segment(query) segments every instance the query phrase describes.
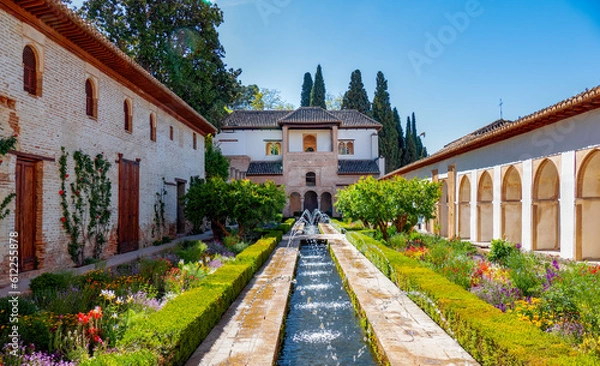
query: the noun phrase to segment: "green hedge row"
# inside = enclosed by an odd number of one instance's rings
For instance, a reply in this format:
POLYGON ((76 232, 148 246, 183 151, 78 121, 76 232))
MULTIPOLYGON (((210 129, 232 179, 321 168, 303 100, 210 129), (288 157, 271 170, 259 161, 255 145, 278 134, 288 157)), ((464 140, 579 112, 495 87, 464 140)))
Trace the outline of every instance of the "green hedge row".
POLYGON ((294 224, 295 223, 295 219, 293 218, 289 218, 277 227, 277 230, 279 230, 283 232, 284 234, 290 231, 294 224))
POLYGON ((218 322, 223 314, 237 297, 254 274, 269 257, 278 242, 275 238, 262 238, 238 255, 234 261, 228 262, 212 274, 203 279, 198 287, 184 293, 167 303, 166 307, 130 327, 116 346, 124 350, 125 354, 103 354, 80 365, 87 366, 132 365, 138 366, 153 365, 183 365, 218 322))
POLYGON ((533 325, 520 320, 515 316, 501 311, 421 264, 416 260, 405 256, 389 248, 378 241, 359 233, 348 233, 348 240, 370 259, 380 270, 394 281, 402 289, 408 292, 410 297, 461 344, 469 353, 483 365, 569 365, 600 365, 600 360, 592 355, 583 354, 572 348, 555 335, 545 333, 533 325))

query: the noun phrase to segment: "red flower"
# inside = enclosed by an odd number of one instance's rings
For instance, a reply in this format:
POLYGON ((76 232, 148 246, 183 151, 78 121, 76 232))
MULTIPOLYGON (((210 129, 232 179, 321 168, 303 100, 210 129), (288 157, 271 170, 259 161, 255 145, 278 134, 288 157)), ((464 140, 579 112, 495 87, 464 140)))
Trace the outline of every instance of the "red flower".
POLYGON ((102 173, 102 169, 99 169, 99 172, 102 173))
POLYGON ((65 178, 69 178, 69 174, 65 174, 65 178))
POLYGON ((60 222, 64 222, 62 223, 66 222, 66 218, 64 217, 63 216, 60 220, 62 221, 60 222))
POLYGON ((102 343, 102 339, 97 335, 94 337, 94 341, 97 343, 102 343))
POLYGON ((76 195, 79 195, 79 191, 77 189, 75 192, 76 195))
POLYGON ((62 195, 60 196, 64 195, 64 191, 63 190, 59 190, 59 195, 62 195))
POLYGON ((16 133, 13 135, 16 139, 18 136, 18 134, 16 133))

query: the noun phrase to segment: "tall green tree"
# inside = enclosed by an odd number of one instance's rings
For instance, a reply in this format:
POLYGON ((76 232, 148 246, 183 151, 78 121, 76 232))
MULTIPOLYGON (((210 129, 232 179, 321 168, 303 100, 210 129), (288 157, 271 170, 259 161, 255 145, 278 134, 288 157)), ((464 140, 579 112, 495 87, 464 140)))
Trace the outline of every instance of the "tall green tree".
POLYGON ((213 177, 219 177, 223 179, 223 180, 227 180, 229 175, 229 164, 228 160, 224 157, 221 151, 218 147, 213 145, 213 139, 211 134, 208 134, 205 138, 205 176, 207 180, 213 177))
POLYGON ((230 104, 229 108, 233 110, 247 110, 252 109, 252 102, 254 101, 255 97, 260 91, 259 87, 255 84, 249 85, 240 85, 240 92, 235 100, 230 104))
POLYGON ((415 143, 417 155, 417 159, 419 159, 424 156, 423 155, 423 151, 424 147, 419 133, 416 126, 416 121, 415 114, 413 111, 412 116, 412 128, 413 138, 415 139, 415 143))
POLYGON ((371 111, 371 104, 368 97, 367 92, 364 87, 360 70, 358 69, 352 72, 348 91, 344 95, 342 102, 342 109, 355 109, 362 113, 369 115, 371 111))
POLYGON ((402 166, 410 164, 418 159, 417 150, 410 117, 407 117, 406 130, 406 136, 405 140, 406 144, 406 148, 402 158, 402 166))
POLYGON ((402 126, 402 122, 398 110, 394 106, 393 113, 394 123, 397 131, 398 137, 398 156, 396 169, 402 166, 402 159, 404 155, 405 151, 405 143, 404 134, 402 126))
POLYGON ((399 165, 398 162, 399 153, 398 148, 398 133, 394 122, 394 118, 390 102, 390 97, 388 91, 388 85, 383 73, 378 71, 376 81, 376 89, 372 107, 373 118, 384 126, 379 133, 379 155, 385 157, 385 166, 386 172, 392 171, 399 165))
POLYGON ((324 80, 321 65, 318 65, 317 70, 315 76, 314 83, 311 92, 310 102, 310 106, 314 106, 319 107, 326 109, 326 92, 324 80))
POLYGON ((313 86, 313 82, 311 74, 307 71, 304 75, 304 77, 301 94, 301 101, 300 106, 302 107, 306 107, 310 106, 311 97, 311 93, 313 86))
POLYGON ((217 28, 223 21, 223 14, 217 5, 201 0, 148 1, 144 0, 86 0, 79 12, 81 16, 94 25, 121 50, 215 125, 219 128, 222 121, 227 114, 226 107, 236 99, 240 88, 237 78, 242 70, 227 69, 223 59, 225 51, 219 40, 217 28))

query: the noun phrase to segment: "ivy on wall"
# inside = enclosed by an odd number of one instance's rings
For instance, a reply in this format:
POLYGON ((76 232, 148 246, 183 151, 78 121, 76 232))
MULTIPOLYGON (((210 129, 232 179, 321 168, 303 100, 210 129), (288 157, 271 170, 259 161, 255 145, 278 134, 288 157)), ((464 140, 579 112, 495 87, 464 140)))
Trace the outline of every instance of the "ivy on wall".
POLYGON ((61 182, 61 188, 59 192, 63 214, 61 222, 70 239, 68 250, 72 260, 78 266, 83 265, 85 261, 85 248, 90 245, 93 249, 93 258, 97 260, 101 259, 104 245, 107 241, 110 230, 111 204, 111 192, 112 184, 108 177, 108 172, 111 166, 102 153, 96 155, 93 159, 82 151, 78 150, 73 153, 74 168, 75 178, 69 180, 68 167, 68 153, 61 147, 62 154, 59 160, 59 170, 61 182))
MULTIPOLYGON (((19 135, 15 134, 7 138, 0 138, 0 164, 2 164, 3 160, 1 160, 1 157, 6 155, 9 151, 14 149, 16 145, 18 136, 19 135)), ((7 207, 12 201, 16 197, 16 193, 9 193, 0 204, 0 221, 5 219, 10 213, 10 211, 7 207)))
POLYGON ((165 226, 166 222, 165 217, 165 197, 167 193, 165 186, 166 184, 163 176, 162 181, 161 191, 156 193, 156 200, 154 206, 154 224, 152 228, 152 236, 160 239, 163 237, 165 230, 165 226))

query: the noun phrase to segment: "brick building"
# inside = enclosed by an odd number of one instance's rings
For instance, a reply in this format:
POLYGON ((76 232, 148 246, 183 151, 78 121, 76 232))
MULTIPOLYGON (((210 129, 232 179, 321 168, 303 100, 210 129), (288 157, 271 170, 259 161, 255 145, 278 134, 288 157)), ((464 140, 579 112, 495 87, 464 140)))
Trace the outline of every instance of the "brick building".
POLYGON ((307 208, 310 212, 317 207, 326 213, 336 215, 333 205, 337 190, 356 182, 361 176, 370 175, 379 176, 384 169, 384 159, 379 157, 378 149, 378 131, 383 127, 380 123, 354 110, 328 111, 318 107, 302 107, 294 111, 235 111, 225 120, 222 132, 218 134, 215 140, 229 160, 232 178, 247 178, 259 183, 269 179, 280 185, 285 185, 288 202, 283 212, 284 216, 296 215, 307 208))
MULTIPOLYGON (((19 234, 20 270, 34 273, 73 266, 67 250, 68 239, 61 225, 59 160, 62 146, 72 156, 74 151, 80 150, 91 156, 102 153, 112 165, 108 175, 112 185, 110 239, 102 254, 106 257, 151 243, 158 192, 167 191, 164 201, 167 231, 173 234, 186 230, 177 198, 185 193, 191 176, 204 176, 204 135, 217 132, 211 124, 57 0, 23 1, 9 0, 0 2, 0 100, 0 138, 18 134, 17 147, 4 157, 0 169, 0 200, 12 193, 18 194, 8 207, 12 213, 0 223, 0 242, 7 243, 9 233, 16 230, 19 234)), ((0 267, 5 274, 8 265, 8 245, 0 245, 0 267)), ((69 167, 70 183, 75 176, 72 158, 69 167)))

